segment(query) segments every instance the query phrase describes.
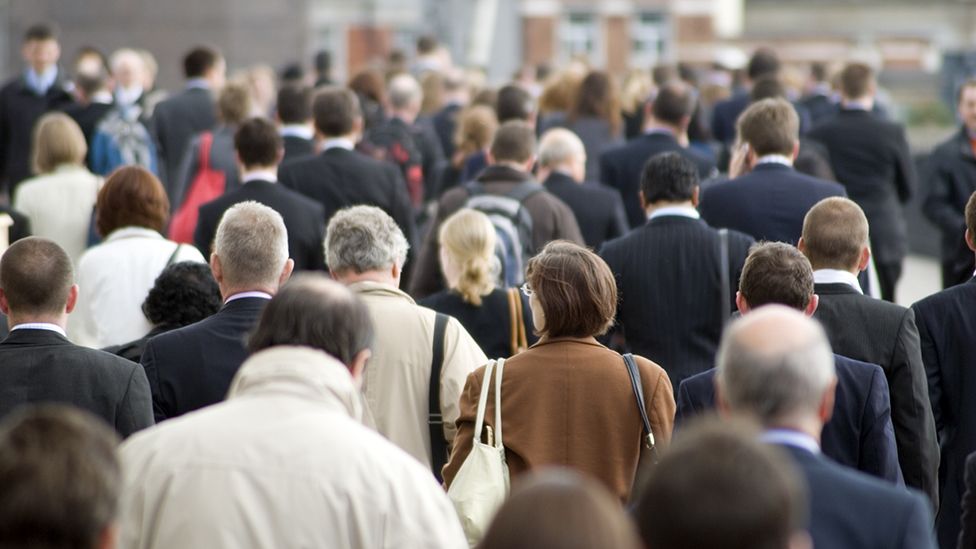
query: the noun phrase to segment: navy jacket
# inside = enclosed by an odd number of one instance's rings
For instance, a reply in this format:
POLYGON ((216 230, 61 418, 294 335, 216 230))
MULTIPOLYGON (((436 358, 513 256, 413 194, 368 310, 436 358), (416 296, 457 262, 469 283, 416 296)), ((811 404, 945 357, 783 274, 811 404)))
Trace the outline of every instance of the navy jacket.
MULTIPOLYGON (((826 456, 841 464, 900 485, 904 484, 898 462, 893 427, 891 422, 888 386, 880 366, 835 355, 835 366, 838 380, 832 418, 824 426, 821 439, 822 450, 826 456)), ((675 430, 694 417, 714 409, 715 405, 714 378, 717 370, 713 369, 688 378, 680 384, 676 397, 675 430)))
POLYGON ((580 184, 564 173, 554 172, 542 183, 549 191, 569 206, 575 216, 586 245, 597 250, 604 242, 624 235, 629 229, 620 194, 614 189, 601 184, 589 183, 580 184))
POLYGON ((213 130, 217 123, 213 96, 209 90, 201 88, 186 88, 158 104, 153 112, 152 127, 158 147, 158 154, 164 182, 173 210, 177 207, 182 196, 179 179, 181 164, 193 137, 203 131, 213 130))
POLYGON ((943 286, 947 287, 965 282, 973 276, 974 256, 963 238, 966 230, 965 207, 969 198, 976 189, 976 156, 973 152, 966 129, 962 129, 934 149, 926 164, 925 181, 927 191, 923 204, 923 212, 930 221, 937 225, 942 233, 942 258, 943 286))

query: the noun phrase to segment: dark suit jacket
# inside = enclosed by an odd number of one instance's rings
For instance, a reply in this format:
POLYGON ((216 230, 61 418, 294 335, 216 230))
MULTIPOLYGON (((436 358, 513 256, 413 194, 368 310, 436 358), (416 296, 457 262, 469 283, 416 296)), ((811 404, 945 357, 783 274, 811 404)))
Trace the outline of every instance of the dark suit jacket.
POLYGON ((838 549, 936 549, 931 532, 932 519, 930 509, 921 495, 911 490, 895 486, 834 463, 821 455, 815 455, 804 449, 790 446, 781 446, 798 467, 808 487, 810 506, 810 533, 816 548, 838 549))
POLYGON ((324 240, 324 209, 319 203, 296 192, 269 181, 252 180, 238 190, 223 195, 212 201, 200 206, 198 222, 194 234, 194 243, 205 257, 209 257, 212 245, 220 219, 227 210, 234 205, 246 201, 256 201, 277 211, 283 218, 288 235, 289 255, 294 261, 296 270, 325 270, 325 265, 323 244, 324 240))
POLYGON ((862 295, 846 284, 815 284, 815 291, 819 296, 819 305, 814 316, 824 327, 834 352, 854 359, 877 364, 885 371, 890 393, 892 422, 894 426, 900 464, 906 484, 923 491, 938 506, 937 472, 939 461, 939 451, 920 348, 919 337, 913 313, 910 309, 862 295))
POLYGON ((65 109, 65 113, 72 117, 79 126, 85 138, 87 144, 90 150, 95 131, 98 124, 106 114, 114 108, 114 104, 110 103, 93 103, 85 105, 77 104, 73 104, 65 109))
POLYGON ((844 185, 850 198, 861 206, 870 225, 870 237, 873 255, 879 264, 899 263, 907 253, 907 231, 901 205, 910 199, 916 186, 916 174, 903 127, 866 111, 842 109, 836 115, 811 130, 807 136, 820 142, 828 149, 832 168, 839 182, 844 185))
MULTIPOLYGON (((965 467, 965 490, 962 500, 962 515, 961 520, 962 524, 957 547, 960 549, 971 549, 976 548, 976 454, 972 454, 966 458, 965 467)), ((947 547, 954 547, 951 544, 947 547)))
POLYGON ((600 171, 602 182, 616 189, 620 192, 631 229, 644 224, 646 217, 639 200, 640 180, 644 165, 651 157, 664 152, 678 152, 695 163, 703 180, 711 175, 715 168, 713 161, 691 149, 683 148, 672 135, 665 133, 653 133, 642 135, 615 149, 609 150, 600 156, 600 171))
POLYGON ((589 183, 579 184, 569 176, 558 172, 552 172, 543 183, 547 190, 567 204, 574 214, 586 245, 597 250, 603 242, 624 235, 629 229, 621 198, 616 190, 601 184, 589 183))
MULTIPOLYGON (((729 270, 729 298, 733 301, 742 266, 753 240, 746 235, 729 230, 729 266, 719 266, 720 240, 718 232, 703 221, 679 216, 662 216, 649 221, 642 227, 604 245, 600 253, 616 276, 619 298, 617 320, 631 352, 649 358, 664 368, 675 387, 685 378, 713 367, 723 324, 720 279, 721 267, 729 270)), ((730 301, 730 311, 735 309, 730 301)))
POLYGON ((964 238, 966 227, 964 212, 968 199, 976 189, 976 160, 965 127, 933 150, 926 164, 925 182, 928 190, 923 204, 923 211, 927 218, 939 227, 942 233, 941 251, 942 255, 943 283, 945 287, 965 282, 971 278, 974 268, 974 257, 964 238))
POLYGON ((728 145, 732 143, 736 136, 736 122, 740 114, 747 109, 751 101, 749 92, 744 89, 740 89, 727 99, 717 102, 713 108, 711 122, 712 135, 718 141, 724 144, 728 145))
POLYGON ((165 186, 171 202, 178 202, 180 196, 176 195, 181 164, 191 139, 200 132, 214 129, 216 125, 214 98, 209 90, 201 88, 187 88, 156 105, 153 115, 152 126, 158 147, 158 153, 165 186))
POLYGON ((314 154, 314 140, 308 139, 292 135, 282 137, 284 151, 284 155, 282 159, 282 163, 314 154))
POLYGON ((802 98, 798 103, 807 109, 811 122, 814 126, 834 115, 839 110, 839 106, 832 100, 830 96, 820 93, 815 93, 802 98))
POLYGON ((976 317, 972 316, 976 308, 976 279, 971 278, 968 282, 948 289, 923 299, 912 306, 921 342, 921 353, 928 379, 928 388, 941 450, 940 479, 941 506, 937 521, 937 529, 941 545, 951 547, 959 535, 960 499, 964 491, 964 467, 967 456, 976 451, 976 401, 973 397, 976 392, 976 370, 973 366, 976 355, 976 317))
POLYGON ((456 147, 454 139, 459 115, 462 109, 461 105, 456 103, 452 103, 447 105, 431 117, 430 121, 441 145, 444 155, 448 159, 452 159, 456 147))
POLYGON ((214 315, 194 324, 162 334, 149 340, 143 353, 141 363, 144 367, 152 390, 154 412, 157 421, 175 417, 223 400, 234 376, 248 354, 245 345, 245 338, 255 325, 268 300, 258 297, 232 300, 214 315))
POLYGON ((703 186, 699 208, 703 218, 712 226, 730 228, 748 234, 758 241, 778 241, 787 242, 795 245, 801 235, 804 218, 809 209, 823 198, 846 195, 843 187, 836 183, 820 180, 798 172, 789 166, 770 163, 757 165, 751 172, 738 178, 703 186))
MULTIPOLYGON (((888 385, 879 366, 834 355, 838 381, 832 418, 824 426, 821 439, 822 450, 826 456, 841 464, 900 485, 904 485, 899 465, 891 418, 888 385)), ((677 392, 676 430, 689 420, 715 408, 715 368, 685 379, 680 385, 677 392)))
POLYGON ((86 410, 103 419, 123 437, 153 425, 152 404, 149 385, 144 372, 137 364, 108 353, 75 345, 56 332, 40 329, 18 329, 12 331, 0 344, 0 416, 4 416, 22 405, 49 402, 70 404, 86 410))
POLYGON ((31 236, 31 228, 30 219, 25 215, 4 205, 0 205, 0 214, 8 214, 13 221, 13 225, 9 227, 8 237, 10 244, 24 237, 31 236))

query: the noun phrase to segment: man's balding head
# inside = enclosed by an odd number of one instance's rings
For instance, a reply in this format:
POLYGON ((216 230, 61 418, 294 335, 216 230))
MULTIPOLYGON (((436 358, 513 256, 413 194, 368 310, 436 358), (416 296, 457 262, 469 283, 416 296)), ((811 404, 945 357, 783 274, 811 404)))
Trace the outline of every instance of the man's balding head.
POLYGON ((862 270, 866 265, 868 257, 869 229, 868 222, 864 213, 856 203, 846 198, 832 197, 822 200, 812 207, 805 216, 799 248, 809 260, 814 270, 823 269, 836 269, 848 271, 862 270))
POLYGON ((37 317, 55 317, 70 311, 73 306, 72 289, 74 282, 71 260, 65 251, 57 244, 51 240, 39 237, 30 237, 16 241, 0 257, 0 304, 6 314, 22 318, 37 317))

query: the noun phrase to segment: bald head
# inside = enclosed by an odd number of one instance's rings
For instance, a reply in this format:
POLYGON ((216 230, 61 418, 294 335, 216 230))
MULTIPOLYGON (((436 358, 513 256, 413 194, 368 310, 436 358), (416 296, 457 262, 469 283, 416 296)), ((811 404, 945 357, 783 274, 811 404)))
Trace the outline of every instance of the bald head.
POLYGON ((39 237, 30 237, 19 240, 10 246, 0 258, 0 289, 7 314, 25 320, 36 317, 58 316, 65 313, 73 283, 73 271, 71 261, 66 252, 54 241, 39 237))
POLYGON ((836 381, 832 351, 822 327, 815 321, 792 309, 777 304, 761 308, 733 323, 723 336, 717 359, 718 374, 716 379, 722 400, 732 412, 754 415, 764 426, 794 427, 796 423, 818 417, 827 393, 836 381))
POLYGON ((823 269, 837 269, 855 272, 866 258, 864 254, 869 242, 869 227, 865 214, 856 203, 846 198, 832 197, 820 201, 809 210, 804 220, 800 248, 810 261, 814 270, 823 269))
POLYGON ((568 129, 560 128, 548 130, 541 138, 538 155, 540 168, 551 171, 564 171, 580 182, 585 175, 585 166, 586 158, 585 147, 577 135, 568 129), (582 170, 578 169, 582 166, 582 170))

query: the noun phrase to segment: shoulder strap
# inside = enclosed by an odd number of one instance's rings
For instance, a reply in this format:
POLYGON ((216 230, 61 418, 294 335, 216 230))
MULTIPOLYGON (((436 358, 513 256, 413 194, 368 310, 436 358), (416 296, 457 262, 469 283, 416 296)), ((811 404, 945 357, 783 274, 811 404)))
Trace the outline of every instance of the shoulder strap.
POLYGON ((209 162, 213 139, 213 133, 209 131, 202 133, 199 142, 199 167, 200 171, 205 171, 210 169, 210 164, 209 162))
POLYGON ((166 267, 168 267, 174 263, 177 256, 183 244, 178 242, 176 247, 168 259, 166 263, 166 267))
POLYGON ((479 182, 475 180, 471 180, 464 183, 463 186, 467 192, 470 197, 468 198, 484 194, 484 186, 479 182))
POLYGON ((655 445, 655 440, 646 411, 641 379, 638 367, 631 353, 626 353, 623 357, 630 379, 632 387, 641 417, 644 431, 646 434, 646 442, 648 449, 654 449, 655 445))
POLYGON ((440 380, 444 357, 444 346, 446 329, 449 317, 441 313, 436 313, 432 346, 432 354, 431 371, 429 383, 429 414, 428 423, 430 438, 433 472, 437 478, 441 480, 441 470, 446 462, 447 456, 447 442, 443 433, 443 418, 440 405, 440 380))
POLYGON ((728 229, 724 228, 719 230, 720 244, 720 259, 719 266, 720 270, 721 292, 721 298, 722 324, 729 322, 731 314, 731 302, 729 272, 729 252, 728 229))

